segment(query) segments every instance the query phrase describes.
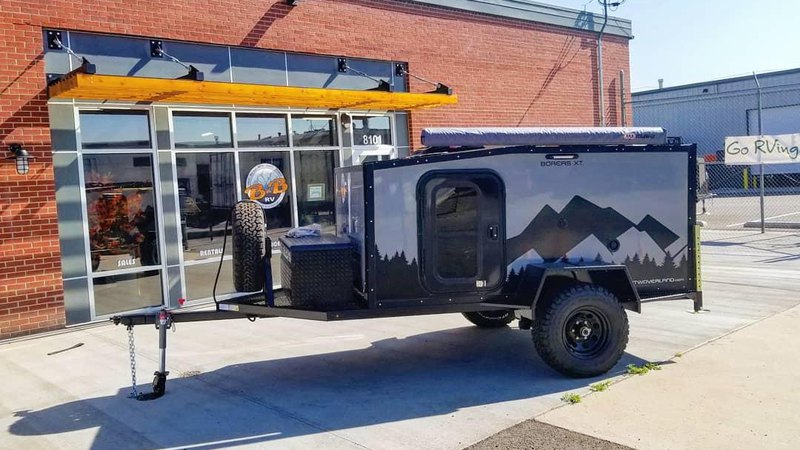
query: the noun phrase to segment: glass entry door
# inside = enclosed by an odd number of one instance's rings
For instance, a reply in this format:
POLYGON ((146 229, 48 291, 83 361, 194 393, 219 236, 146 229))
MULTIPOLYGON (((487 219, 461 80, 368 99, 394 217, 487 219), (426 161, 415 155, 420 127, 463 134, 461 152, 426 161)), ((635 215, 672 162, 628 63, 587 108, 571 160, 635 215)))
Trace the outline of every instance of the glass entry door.
POLYGON ((162 304, 161 260, 157 218, 152 155, 119 154, 83 155, 85 183, 86 209, 89 231, 89 255, 92 277, 95 317, 153 306, 158 306, 162 304))

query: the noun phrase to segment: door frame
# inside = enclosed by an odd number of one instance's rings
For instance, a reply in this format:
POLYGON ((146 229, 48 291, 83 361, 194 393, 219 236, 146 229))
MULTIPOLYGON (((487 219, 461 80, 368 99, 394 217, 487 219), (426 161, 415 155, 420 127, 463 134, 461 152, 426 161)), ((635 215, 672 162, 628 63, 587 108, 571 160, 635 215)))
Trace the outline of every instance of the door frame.
POLYGON ((506 215, 505 210, 505 185, 499 173, 489 169, 454 169, 452 170, 432 170, 422 175, 417 183, 416 193, 417 201, 417 216, 418 244, 420 261, 419 270, 420 281, 426 290, 435 293, 467 294, 493 290, 502 286, 506 277, 505 244, 506 215), (437 186, 427 193, 429 181, 437 178, 454 181, 459 185, 475 187, 479 195, 477 216, 478 228, 477 260, 478 268, 476 275, 470 278, 453 278, 451 282, 444 281, 435 271, 435 251, 436 247, 431 238, 436 234, 432 228, 435 220, 431 213, 432 206, 429 196, 437 191, 437 186), (496 241, 499 252, 496 262, 487 262, 488 257, 485 253, 488 247, 489 240, 484 229, 488 218, 488 222, 496 222, 498 227, 496 241), (486 194, 485 190, 481 185, 484 180, 492 180, 497 189, 497 196, 494 200, 486 194), (497 220, 495 221, 488 217, 486 209, 487 201, 496 201, 497 220), (478 281, 485 281, 492 268, 499 268, 499 276, 489 284, 478 285, 478 281))

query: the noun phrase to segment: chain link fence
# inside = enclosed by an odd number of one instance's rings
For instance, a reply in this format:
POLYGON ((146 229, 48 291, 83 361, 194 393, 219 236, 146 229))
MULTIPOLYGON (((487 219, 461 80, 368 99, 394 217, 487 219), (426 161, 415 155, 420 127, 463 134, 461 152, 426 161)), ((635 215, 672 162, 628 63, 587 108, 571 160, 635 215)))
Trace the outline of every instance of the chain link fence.
POLYGON ((727 165, 721 161, 706 162, 701 160, 698 164, 699 189, 697 215, 706 230, 734 231, 739 230, 778 231, 800 232, 800 173, 778 171, 765 166, 763 177, 759 166, 737 166, 727 165))
POLYGON ((698 146, 698 191, 697 216, 703 228, 702 234, 704 242, 730 253, 758 252, 778 258, 793 258, 800 261, 800 157, 791 164, 745 166, 725 164, 725 138, 737 136, 793 134, 800 133, 800 69, 756 75, 750 75, 719 81, 634 93, 628 106, 633 112, 634 126, 662 126, 675 141, 698 146))

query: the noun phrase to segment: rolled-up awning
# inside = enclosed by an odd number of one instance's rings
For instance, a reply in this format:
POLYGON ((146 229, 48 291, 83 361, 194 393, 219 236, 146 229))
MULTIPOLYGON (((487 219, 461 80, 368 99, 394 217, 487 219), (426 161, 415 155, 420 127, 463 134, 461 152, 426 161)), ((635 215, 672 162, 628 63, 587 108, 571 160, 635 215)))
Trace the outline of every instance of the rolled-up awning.
POLYGON ((203 104, 290 107, 322 109, 399 110, 409 110, 442 106, 457 103, 457 95, 438 93, 418 93, 310 88, 192 80, 186 79, 166 79, 91 74, 79 72, 73 72, 49 86, 49 98, 154 103, 152 102, 203 104))
POLYGON ((666 132, 663 128, 655 127, 489 127, 485 128, 475 127, 473 128, 427 128, 422 130, 421 140, 423 145, 430 147, 465 146, 533 145, 662 145, 666 143, 666 132))

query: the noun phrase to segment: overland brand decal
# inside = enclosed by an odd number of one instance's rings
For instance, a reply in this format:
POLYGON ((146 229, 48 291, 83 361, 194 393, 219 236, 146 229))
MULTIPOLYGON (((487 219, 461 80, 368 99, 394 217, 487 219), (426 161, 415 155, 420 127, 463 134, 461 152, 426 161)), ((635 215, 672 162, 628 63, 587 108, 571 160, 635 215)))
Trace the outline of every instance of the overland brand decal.
POLYGON ((262 163, 257 165, 251 169, 246 179, 246 185, 245 192, 248 198, 260 204, 263 209, 271 209, 277 207, 284 198, 289 187, 287 182, 281 171, 276 166, 266 163, 262 163))

